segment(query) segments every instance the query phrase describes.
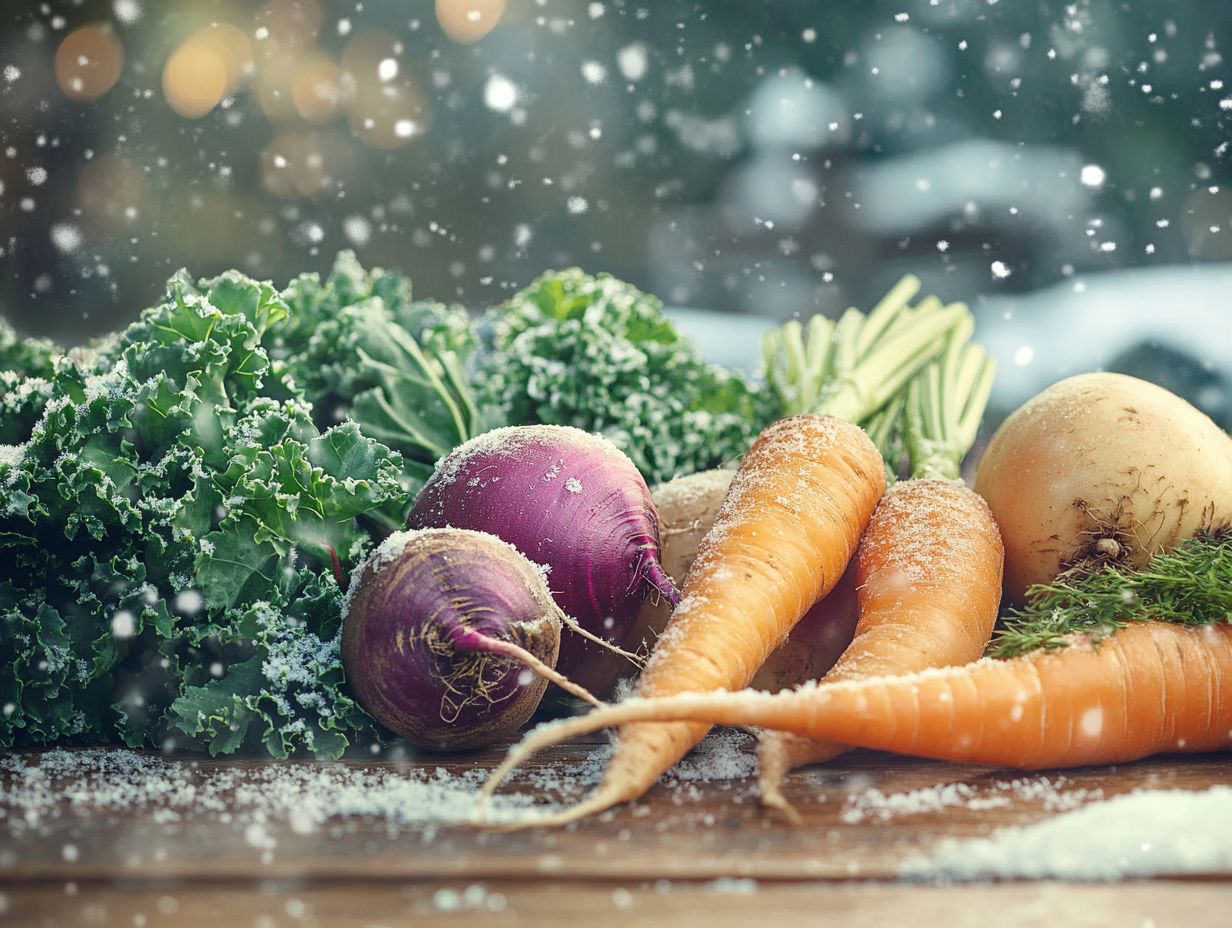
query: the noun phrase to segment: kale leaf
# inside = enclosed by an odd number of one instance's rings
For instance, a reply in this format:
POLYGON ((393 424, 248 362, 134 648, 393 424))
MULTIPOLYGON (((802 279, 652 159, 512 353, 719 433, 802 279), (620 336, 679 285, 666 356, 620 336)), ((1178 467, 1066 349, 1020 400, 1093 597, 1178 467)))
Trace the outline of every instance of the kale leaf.
POLYGON ((360 517, 398 518, 410 503, 401 456, 347 421, 322 431, 313 419, 313 406, 288 364, 272 356, 273 333, 288 322, 289 305, 273 287, 232 272, 196 285, 181 273, 170 281, 166 298, 118 336, 89 351, 57 358, 37 385, 38 405, 18 397, 29 377, 4 392, 2 423, 18 439, 0 452, 0 747, 64 741, 124 741, 132 745, 193 745, 218 753, 259 746, 279 757, 301 749, 332 757, 357 738, 374 737, 371 721, 345 693, 337 647, 343 596, 330 572, 331 548, 345 564, 362 559, 371 541, 360 517))
POLYGON ((700 361, 694 348, 663 314, 660 300, 606 274, 588 275, 576 268, 545 274, 487 316, 493 349, 480 358, 475 385, 481 404, 500 409, 507 422, 564 424, 603 433, 627 453, 650 483, 728 463, 740 457, 771 416, 769 400, 737 374, 700 361))

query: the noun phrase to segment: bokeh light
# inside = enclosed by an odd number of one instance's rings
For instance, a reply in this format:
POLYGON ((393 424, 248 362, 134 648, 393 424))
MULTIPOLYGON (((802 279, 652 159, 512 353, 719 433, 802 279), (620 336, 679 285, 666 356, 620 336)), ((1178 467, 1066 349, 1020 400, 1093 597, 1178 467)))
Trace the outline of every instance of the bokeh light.
POLYGON ((163 71, 163 88, 166 99, 175 112, 187 118, 195 119, 206 115, 226 97, 235 92, 253 73, 252 49, 248 37, 235 26, 225 23, 215 23, 193 32, 168 58, 163 71))
POLYGON ((122 73, 125 57, 123 45, 118 37, 106 26, 91 25, 80 28, 67 35, 57 49, 54 66, 57 81, 64 94, 75 101, 87 101, 99 98, 114 86, 122 73))
POLYGON ((318 124, 328 122, 340 114, 347 99, 347 83, 342 70, 336 62, 328 58, 322 57, 312 59, 300 67, 294 78, 291 94, 296 111, 306 121, 318 124))
POLYGON ((505 0, 436 0, 435 4, 436 16, 443 30, 454 41, 465 44, 477 42, 484 38, 499 22, 505 10, 506 5, 505 0))

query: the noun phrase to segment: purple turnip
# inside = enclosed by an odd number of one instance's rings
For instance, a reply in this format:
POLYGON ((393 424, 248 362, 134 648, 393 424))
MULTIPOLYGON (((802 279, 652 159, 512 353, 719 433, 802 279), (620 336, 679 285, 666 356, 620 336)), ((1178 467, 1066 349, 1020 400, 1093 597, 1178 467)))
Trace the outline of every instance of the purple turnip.
POLYGON ((399 532, 389 537, 357 571, 350 588, 343 625, 342 658, 349 683, 361 705, 381 723, 414 745, 440 751, 473 748, 509 739, 536 711, 549 679, 595 704, 594 698, 555 672, 563 618, 545 585, 541 572, 513 547, 491 535, 457 528, 399 532))
POLYGON ((581 628, 611 644, 604 650, 567 626, 563 634, 557 670, 601 697, 609 693, 623 668, 618 648, 628 638, 643 600, 649 595, 661 596, 674 605, 679 596, 660 563, 658 515, 644 480, 628 457, 605 439, 574 428, 549 424, 495 429, 460 446, 442 460, 417 499, 408 519, 412 528, 453 526, 491 533, 514 546, 529 559, 548 568, 548 583, 558 607, 581 628))

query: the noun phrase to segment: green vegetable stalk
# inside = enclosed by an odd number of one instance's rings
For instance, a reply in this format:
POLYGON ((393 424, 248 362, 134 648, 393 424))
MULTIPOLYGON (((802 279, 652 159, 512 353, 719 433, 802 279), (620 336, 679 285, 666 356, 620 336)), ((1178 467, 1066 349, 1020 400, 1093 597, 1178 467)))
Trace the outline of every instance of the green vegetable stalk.
POLYGON ((765 334, 762 347, 763 369, 781 415, 818 412, 844 417, 864 427, 884 454, 889 479, 897 478, 898 465, 906 451, 903 422, 908 403, 907 386, 946 345, 964 345, 974 327, 969 310, 961 302, 944 307, 936 297, 928 297, 913 308, 907 304, 919 292, 920 280, 907 274, 867 315, 849 308, 836 322, 816 314, 804 326, 793 320, 765 334))

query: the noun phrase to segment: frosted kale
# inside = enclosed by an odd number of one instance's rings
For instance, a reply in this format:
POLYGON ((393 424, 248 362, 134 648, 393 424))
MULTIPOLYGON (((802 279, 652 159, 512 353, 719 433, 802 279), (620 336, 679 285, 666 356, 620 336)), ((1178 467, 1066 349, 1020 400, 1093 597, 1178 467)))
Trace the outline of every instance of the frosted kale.
POLYGON ((171 280, 165 300, 99 349, 56 359, 48 379, 39 382, 37 411, 22 404, 22 383, 7 381, 1 408, 10 433, 0 455, 0 747, 67 741, 124 741, 131 745, 194 744, 220 753, 257 745, 280 757, 299 749, 336 756, 352 739, 371 736, 371 723, 343 690, 337 643, 342 595, 331 573, 331 548, 346 565, 362 557, 370 542, 360 518, 398 519, 409 502, 401 457, 348 422, 321 432, 291 366, 271 360, 272 333, 288 323, 288 305, 273 287, 232 273, 195 285, 182 274, 171 280))
POLYGON ((606 274, 594 276, 572 269, 546 274, 488 315, 493 350, 480 358, 475 388, 482 402, 501 409, 508 422, 565 424, 603 433, 628 454, 648 481, 655 482, 730 462, 742 455, 770 415, 765 400, 738 375, 700 361, 694 348, 664 316, 658 299, 606 274))
POLYGON ((365 272, 351 252, 342 252, 324 283, 315 274, 299 276, 283 294, 292 316, 274 337, 271 355, 287 364, 312 404, 317 425, 322 429, 349 417, 359 424, 363 433, 402 453, 409 491, 417 489, 428 476, 436 460, 457 445, 493 425, 475 407, 464 370, 477 345, 469 317, 464 309, 412 298, 412 284, 406 276, 377 269, 365 272))
MULTIPOLYGON (((60 354, 59 349, 51 342, 44 339, 20 337, 4 319, 0 318, 0 371, 5 371, 26 377, 47 377, 51 375, 54 358, 60 354)), ((4 392, 0 386, 0 395, 4 392)))

